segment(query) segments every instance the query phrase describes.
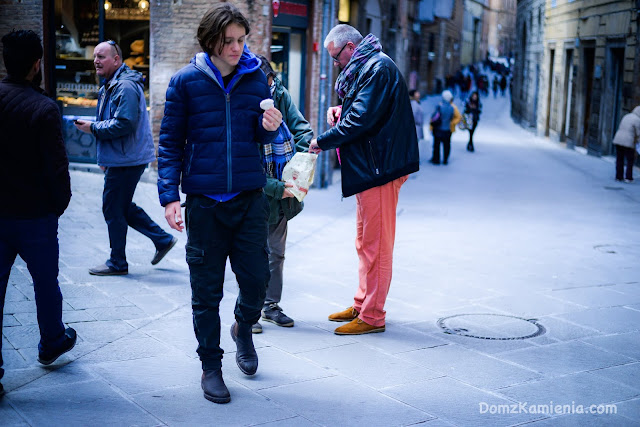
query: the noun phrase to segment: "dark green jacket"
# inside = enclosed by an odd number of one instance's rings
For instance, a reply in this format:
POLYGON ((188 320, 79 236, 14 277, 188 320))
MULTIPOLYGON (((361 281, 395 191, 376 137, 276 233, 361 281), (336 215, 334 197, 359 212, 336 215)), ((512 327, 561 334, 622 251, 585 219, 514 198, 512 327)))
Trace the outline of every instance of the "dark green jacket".
MULTIPOLYGON (((314 134, 309 123, 294 104, 288 91, 277 78, 273 78, 276 86, 273 97, 275 106, 283 115, 283 120, 291 132, 294 138, 296 152, 307 152, 309 146, 314 134)), ((267 182, 265 188, 265 193, 268 197, 270 206, 269 224, 272 225, 277 223, 281 211, 288 221, 298 214, 303 208, 303 203, 298 201, 295 197, 291 198, 282 199, 285 187, 284 182, 274 178, 267 177, 267 182)))

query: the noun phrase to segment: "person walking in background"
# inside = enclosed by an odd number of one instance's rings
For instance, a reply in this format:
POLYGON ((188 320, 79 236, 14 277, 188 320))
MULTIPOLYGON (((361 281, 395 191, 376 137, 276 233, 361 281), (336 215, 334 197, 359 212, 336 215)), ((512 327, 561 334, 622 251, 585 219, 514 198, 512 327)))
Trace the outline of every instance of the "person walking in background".
POLYGON ((311 142, 309 151, 316 153, 334 148, 340 149, 343 198, 356 194, 357 227, 356 248, 359 259, 359 286, 352 306, 343 311, 331 314, 328 320, 348 323, 335 329, 337 335, 354 335, 385 331, 385 304, 391 281, 396 223, 396 211, 400 189, 410 174, 419 170, 419 157, 416 131, 408 91, 403 77, 393 61, 383 53, 378 38, 371 34, 364 37, 354 28, 343 23, 332 28, 323 43, 333 61, 341 70, 334 87, 343 105, 329 108, 327 115, 328 123, 333 127, 311 142))
POLYGON ((219 306, 222 299, 226 263, 228 258, 239 287, 234 313, 235 321, 231 326, 231 336, 236 345, 235 363, 245 375, 254 375, 258 367, 258 356, 252 341, 252 326, 259 320, 265 299, 266 287, 269 281, 268 236, 269 203, 263 190, 266 180, 260 144, 273 143, 282 122, 282 114, 275 107, 262 111, 260 101, 271 97, 266 78, 260 67, 260 62, 244 44, 251 27, 244 15, 230 3, 217 3, 204 14, 197 29, 197 39, 204 52, 197 53, 190 63, 172 76, 166 94, 165 111, 160 130, 158 166, 158 187, 160 202, 165 208, 165 217, 170 227, 181 232, 184 228, 181 211, 179 188, 186 194, 187 259, 190 275, 194 331, 198 342, 197 352, 202 364, 201 386, 206 399, 216 403, 230 402, 230 395, 221 375, 223 351, 220 346, 220 323, 219 306))
POLYGON ((416 133, 419 141, 424 139, 424 132, 423 128, 424 120, 424 113, 421 106, 420 96, 420 92, 417 90, 411 90, 409 93, 411 101, 411 106, 413 114, 416 129, 416 133))
POLYGON ((450 91, 446 90, 442 92, 442 100, 437 106, 431 120, 431 128, 433 135, 434 142, 433 147, 433 154, 431 160, 431 164, 438 165, 441 163, 440 158, 440 146, 443 145, 443 153, 442 164, 447 165, 450 153, 450 144, 451 136, 455 129, 456 125, 460 122, 461 118, 460 112, 453 103, 453 96, 450 91))
MULTIPOLYGON (((292 100, 288 91, 277 77, 267 58, 260 55, 256 55, 261 62, 261 69, 265 73, 275 106, 283 115, 283 122, 278 131, 278 137, 270 144, 264 144, 264 164, 267 175, 267 183, 265 187, 265 193, 269 201, 270 212, 269 219, 269 233, 268 238, 270 279, 268 284, 261 319, 283 327, 294 327, 294 320, 285 314, 279 304, 281 300, 283 288, 283 268, 284 264, 288 222, 303 210, 303 203, 297 200, 287 188, 293 185, 282 181, 282 172, 284 167, 296 152, 306 152, 313 137, 313 132, 310 125, 292 100)), ((257 321, 252 328, 253 333, 262 333, 262 326, 257 321)))
POLYGON ((464 109, 464 114, 471 119, 471 123, 467 122, 467 128, 469 131, 469 141, 467 145, 467 151, 474 152, 473 136, 479 121, 479 118, 482 110, 482 106, 478 92, 474 91, 466 102, 464 109))
MULTIPOLYGON (((11 269, 18 255, 24 260, 32 278, 40 337, 38 348, 38 361, 45 365, 51 364, 61 355, 74 347, 77 337, 74 328, 65 328, 62 319, 62 296, 58 281, 59 265, 58 219, 67 208, 71 197, 70 179, 68 169, 69 164, 62 134, 60 112, 54 101, 47 97, 39 86, 41 79, 41 59, 44 51, 39 37, 34 31, 18 30, 6 34, 2 39, 4 64, 8 75, 0 84, 0 147, 3 153, 0 171, 0 196, 5 202, 5 207, 0 214, 2 225, 0 229, 0 333, 3 325, 2 311, 11 269)), ((0 340, 0 381, 4 375, 2 352, 2 340, 0 340)), ((0 382, 0 398, 4 393, 4 388, 0 382)))
POLYGON ((492 81, 492 88, 494 99, 497 98, 498 90, 499 92, 499 84, 500 84, 497 73, 495 74, 492 81))
POLYGON ((94 51, 94 64, 97 75, 105 79, 105 83, 100 89, 95 122, 76 120, 76 127, 84 132, 94 134, 97 142, 97 163, 103 168, 105 175, 102 210, 108 229, 111 251, 110 258, 103 264, 89 269, 89 274, 101 276, 128 275, 128 264, 126 260, 126 237, 129 226, 151 239, 157 249, 150 264, 155 265, 176 245, 177 239, 158 226, 147 214, 144 210, 132 202, 136 187, 147 165, 156 158, 143 89, 143 75, 122 63, 122 50, 113 40, 97 44, 94 51))
POLYGON ((416 130, 416 132, 418 139, 420 158, 424 157, 423 156, 428 150, 425 145, 424 130, 424 112, 421 105, 420 94, 419 90, 412 90, 408 93, 410 94, 411 104, 416 130))
POLYGON ((636 148, 640 141, 640 106, 636 106, 632 112, 627 114, 622 118, 618 128, 613 139, 613 143, 616 147, 616 181, 623 181, 629 183, 633 182, 633 168, 635 161, 636 148), (625 171, 625 162, 626 164, 626 174, 625 171))
POLYGON ((501 95, 504 97, 506 93, 507 83, 507 77, 503 74, 501 77, 500 81, 500 85, 501 95))

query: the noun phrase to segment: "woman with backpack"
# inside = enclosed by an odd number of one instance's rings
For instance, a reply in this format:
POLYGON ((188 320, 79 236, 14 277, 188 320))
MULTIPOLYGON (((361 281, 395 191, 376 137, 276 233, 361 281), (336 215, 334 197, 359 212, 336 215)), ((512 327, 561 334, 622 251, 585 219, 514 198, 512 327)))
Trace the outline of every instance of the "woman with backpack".
POLYGON ((453 103, 453 94, 448 90, 442 91, 442 100, 438 105, 432 116, 430 121, 434 142, 431 163, 435 165, 440 164, 440 146, 442 143, 444 151, 443 154, 442 164, 447 165, 450 152, 450 144, 451 136, 454 131, 456 126, 461 120, 461 115, 458 109, 453 103))

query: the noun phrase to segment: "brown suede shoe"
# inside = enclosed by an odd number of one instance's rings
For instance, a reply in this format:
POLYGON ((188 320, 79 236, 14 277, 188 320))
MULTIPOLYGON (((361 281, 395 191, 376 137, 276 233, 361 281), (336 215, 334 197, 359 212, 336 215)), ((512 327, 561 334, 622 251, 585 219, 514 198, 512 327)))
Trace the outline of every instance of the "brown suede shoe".
POLYGON ((357 318, 358 314, 359 314, 352 306, 340 312, 334 313, 328 316, 328 320, 332 321, 341 322, 349 322, 357 318))
POLYGON ((358 318, 357 318, 347 324, 342 326, 335 329, 334 333, 338 335, 358 335, 362 334, 384 332, 385 330, 385 326, 374 326, 367 323, 358 318))

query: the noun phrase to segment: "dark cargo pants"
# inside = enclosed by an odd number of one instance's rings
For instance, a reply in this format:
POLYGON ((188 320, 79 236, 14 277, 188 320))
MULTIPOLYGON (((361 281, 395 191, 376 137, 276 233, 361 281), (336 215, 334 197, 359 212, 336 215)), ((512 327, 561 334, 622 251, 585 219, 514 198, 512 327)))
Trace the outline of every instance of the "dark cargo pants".
POLYGON ((228 257, 239 287, 234 314, 238 322, 252 325, 259 320, 265 297, 267 284, 270 279, 267 242, 269 209, 268 200, 261 189, 243 192, 227 202, 219 202, 205 196, 195 195, 187 195, 185 216, 188 240, 186 250, 186 257, 190 272, 194 331, 199 344, 197 350, 204 370, 220 368, 223 352, 220 346, 220 326, 219 305, 223 295, 224 274, 228 257))

